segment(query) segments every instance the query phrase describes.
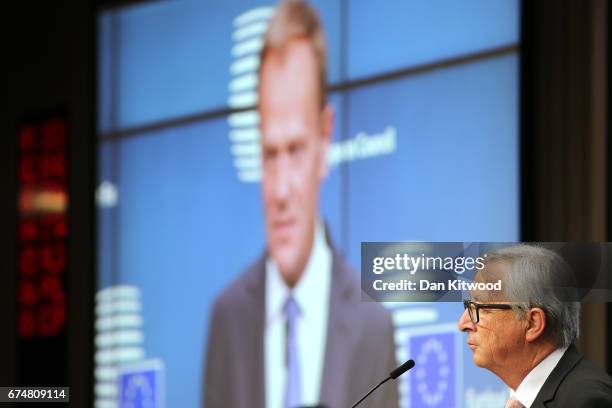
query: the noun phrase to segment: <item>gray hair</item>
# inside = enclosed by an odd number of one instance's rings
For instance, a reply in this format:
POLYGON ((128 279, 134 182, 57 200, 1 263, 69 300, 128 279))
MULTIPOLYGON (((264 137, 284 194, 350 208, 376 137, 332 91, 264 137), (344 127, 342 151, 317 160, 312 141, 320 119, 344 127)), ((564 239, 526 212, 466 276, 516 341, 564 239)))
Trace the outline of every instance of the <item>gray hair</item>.
POLYGON ((544 311, 546 318, 546 323, 544 334, 547 338, 553 339, 558 347, 568 347, 579 337, 579 324, 580 304, 572 292, 573 276, 569 266, 557 253, 543 247, 521 244, 497 250, 487 255, 484 262, 485 266, 493 262, 506 262, 509 267, 503 279, 505 299, 513 302, 513 309, 521 319, 529 308, 538 307, 544 311))

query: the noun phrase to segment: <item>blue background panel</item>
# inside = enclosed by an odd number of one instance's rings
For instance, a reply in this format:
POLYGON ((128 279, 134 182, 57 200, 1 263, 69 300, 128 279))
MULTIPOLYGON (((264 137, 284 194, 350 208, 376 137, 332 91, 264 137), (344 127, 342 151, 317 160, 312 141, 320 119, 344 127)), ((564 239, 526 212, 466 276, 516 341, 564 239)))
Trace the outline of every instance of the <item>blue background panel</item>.
POLYGON ((119 160, 119 222, 118 234, 120 253, 118 262, 122 283, 140 287, 142 295, 145 340, 144 345, 148 357, 162 358, 166 366, 167 400, 171 406, 198 407, 202 383, 205 343, 207 336, 209 309, 214 298, 239 272, 263 250, 263 229, 259 185, 238 183, 230 152, 225 118, 127 139, 121 142, 119 160))
MULTIPOLYGON (((98 207, 97 218, 97 266, 98 288, 104 288, 114 284, 114 276, 113 271, 115 267, 114 261, 118 255, 114 246, 115 240, 115 219, 117 207, 98 207)), ((117 165, 116 159, 113 151, 116 145, 113 141, 100 144, 98 151, 98 176, 100 180, 104 180, 110 182, 115 182, 114 172, 113 170, 117 165)))
POLYGON ((490 60, 480 61, 405 79, 382 83, 352 91, 349 96, 349 134, 355 134, 362 130, 373 132, 385 126, 395 126, 397 130, 397 150, 394 154, 350 163, 349 170, 350 258, 354 265, 359 265, 360 241, 512 241, 518 239, 518 186, 519 178, 518 145, 517 56, 507 56, 490 60))
POLYGON ((379 0, 374 4, 367 0, 352 0, 347 2, 348 6, 347 62, 349 79, 353 79, 423 64, 506 45, 515 45, 519 40, 519 0, 500 1, 478 0, 455 1, 451 0, 379 0))

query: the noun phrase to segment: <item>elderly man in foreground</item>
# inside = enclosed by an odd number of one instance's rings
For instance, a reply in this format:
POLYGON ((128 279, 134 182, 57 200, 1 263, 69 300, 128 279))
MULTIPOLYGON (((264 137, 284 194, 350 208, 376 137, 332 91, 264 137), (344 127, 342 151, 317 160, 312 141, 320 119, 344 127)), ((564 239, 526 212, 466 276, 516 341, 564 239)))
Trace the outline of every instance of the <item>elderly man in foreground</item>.
POLYGON ((476 280, 487 282, 502 279, 502 292, 471 292, 472 299, 464 302, 465 309, 458 323, 459 329, 467 333, 467 343, 473 353, 474 364, 493 372, 513 390, 505 408, 536 407, 558 407, 585 408, 612 407, 612 378, 582 355, 574 345, 579 333, 579 317, 580 305, 559 291, 549 289, 559 286, 560 279, 567 271, 567 266, 558 254, 542 248, 518 244, 487 255, 485 265, 476 275, 476 280))

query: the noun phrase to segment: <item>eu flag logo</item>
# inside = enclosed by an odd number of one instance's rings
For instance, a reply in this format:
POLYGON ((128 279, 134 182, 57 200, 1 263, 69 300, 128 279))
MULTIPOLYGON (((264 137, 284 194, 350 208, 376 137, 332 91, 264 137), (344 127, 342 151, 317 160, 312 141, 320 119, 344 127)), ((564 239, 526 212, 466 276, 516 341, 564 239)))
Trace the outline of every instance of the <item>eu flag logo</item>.
POLYGON ((410 377, 410 406, 414 408, 419 407, 450 407, 455 406, 456 397, 455 392, 456 371, 455 358, 455 333, 439 333, 416 336, 410 336, 409 341, 409 348, 416 363, 415 372, 410 377))
POLYGON ((119 394, 119 408, 163 408, 162 393, 162 366, 161 361, 151 360, 126 367, 122 367, 118 376, 119 394))

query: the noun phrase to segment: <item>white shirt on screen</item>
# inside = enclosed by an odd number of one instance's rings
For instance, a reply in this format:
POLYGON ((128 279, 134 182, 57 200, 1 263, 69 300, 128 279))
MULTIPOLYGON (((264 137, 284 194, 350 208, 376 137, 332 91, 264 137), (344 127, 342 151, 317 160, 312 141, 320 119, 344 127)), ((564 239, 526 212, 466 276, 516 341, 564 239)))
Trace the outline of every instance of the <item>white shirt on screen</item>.
POLYGON ((304 273, 292 291, 287 286, 274 262, 270 259, 266 259, 266 287, 264 343, 265 399, 267 408, 281 408, 284 402, 286 381, 286 319, 283 311, 283 307, 289 295, 293 295, 300 311, 297 326, 297 343, 299 359, 302 405, 316 405, 319 401, 319 397, 325 353, 331 280, 332 258, 331 251, 327 244, 322 222, 316 224, 313 246, 304 273))
POLYGON ((530 408, 543 385, 564 354, 567 348, 558 348, 550 354, 530 371, 528 375, 523 380, 515 391, 511 392, 511 395, 523 405, 527 408, 530 408))

